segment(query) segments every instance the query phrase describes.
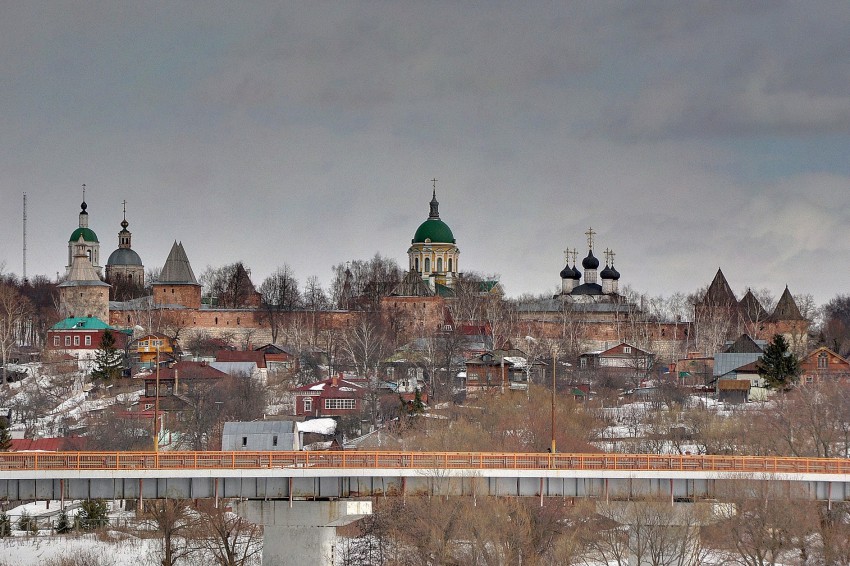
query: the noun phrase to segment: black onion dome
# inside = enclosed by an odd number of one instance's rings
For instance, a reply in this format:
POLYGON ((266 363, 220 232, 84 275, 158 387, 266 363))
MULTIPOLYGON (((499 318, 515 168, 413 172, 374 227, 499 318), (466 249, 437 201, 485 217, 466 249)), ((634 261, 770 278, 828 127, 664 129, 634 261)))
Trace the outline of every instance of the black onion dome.
POLYGON ((606 264, 604 269, 601 271, 600 275, 602 279, 614 279, 614 273, 612 269, 606 264))
POLYGON ((581 280, 582 275, 580 271, 574 266, 573 266, 572 270, 572 274, 570 278, 577 281, 581 280))
POLYGON ((610 270, 612 274, 611 279, 615 280, 619 280, 621 275, 620 274, 613 266, 611 266, 610 270))
POLYGON ((599 266, 599 259, 595 258, 591 250, 589 250, 587 257, 584 258, 582 262, 582 267, 587 270, 588 269, 597 269, 599 266))
POLYGON ((571 267, 570 267, 568 263, 562 271, 561 269, 560 275, 561 279, 570 279, 573 271, 571 267))

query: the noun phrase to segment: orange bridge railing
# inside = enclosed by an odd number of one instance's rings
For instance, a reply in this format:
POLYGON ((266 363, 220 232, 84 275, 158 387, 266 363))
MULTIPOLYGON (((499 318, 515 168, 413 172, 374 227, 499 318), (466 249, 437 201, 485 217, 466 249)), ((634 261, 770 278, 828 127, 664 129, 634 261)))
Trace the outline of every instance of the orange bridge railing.
POLYGON ((850 474, 850 459, 780 457, 600 454, 496 453, 476 452, 472 453, 360 451, 296 452, 238 452, 0 452, 0 471, 93 470, 205 470, 228 469, 302 468, 369 469, 420 469, 563 470, 688 471, 811 474, 850 474))

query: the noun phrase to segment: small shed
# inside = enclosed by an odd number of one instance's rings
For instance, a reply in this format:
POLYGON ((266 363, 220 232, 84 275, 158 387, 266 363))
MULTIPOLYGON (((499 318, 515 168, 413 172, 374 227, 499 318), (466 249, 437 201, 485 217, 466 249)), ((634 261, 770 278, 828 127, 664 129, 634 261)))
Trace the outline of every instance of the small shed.
POLYGON ((746 379, 719 379, 717 382, 718 400, 736 404, 746 403, 749 397, 751 382, 746 379))

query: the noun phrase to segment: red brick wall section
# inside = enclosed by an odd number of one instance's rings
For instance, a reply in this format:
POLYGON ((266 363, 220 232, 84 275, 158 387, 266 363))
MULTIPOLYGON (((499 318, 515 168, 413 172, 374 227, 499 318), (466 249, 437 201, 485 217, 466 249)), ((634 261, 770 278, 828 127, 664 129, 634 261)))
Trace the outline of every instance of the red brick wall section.
POLYGON ((155 304, 164 304, 181 305, 190 309, 199 309, 201 304, 201 287, 198 285, 180 285, 156 284, 152 286, 154 300, 155 304))

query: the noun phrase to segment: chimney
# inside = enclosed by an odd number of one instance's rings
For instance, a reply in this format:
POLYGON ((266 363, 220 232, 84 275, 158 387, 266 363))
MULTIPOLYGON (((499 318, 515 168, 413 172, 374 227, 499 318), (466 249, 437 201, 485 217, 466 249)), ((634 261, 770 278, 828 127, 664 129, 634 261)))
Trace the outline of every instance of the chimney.
POLYGON ((339 385, 339 379, 338 375, 336 375, 332 377, 331 387, 337 388, 339 385))
POLYGON ((179 385, 178 370, 175 366, 174 371, 174 385, 172 394, 176 396, 179 392, 179 385))

